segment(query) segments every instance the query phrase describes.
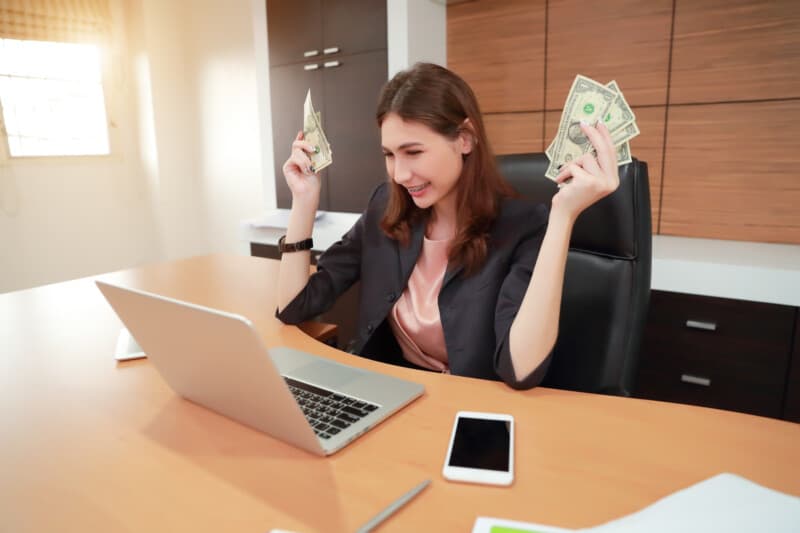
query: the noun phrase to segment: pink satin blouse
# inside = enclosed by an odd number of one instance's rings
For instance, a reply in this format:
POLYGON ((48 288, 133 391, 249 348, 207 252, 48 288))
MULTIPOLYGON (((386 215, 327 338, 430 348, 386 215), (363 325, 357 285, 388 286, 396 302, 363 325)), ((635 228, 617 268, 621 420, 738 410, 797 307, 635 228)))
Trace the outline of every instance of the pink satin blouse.
POLYGON ((416 365, 436 371, 449 372, 448 358, 438 306, 438 297, 448 263, 447 256, 448 246, 451 240, 432 240, 424 238, 422 249, 417 262, 404 291, 393 307, 390 316, 390 325, 406 359, 416 365))

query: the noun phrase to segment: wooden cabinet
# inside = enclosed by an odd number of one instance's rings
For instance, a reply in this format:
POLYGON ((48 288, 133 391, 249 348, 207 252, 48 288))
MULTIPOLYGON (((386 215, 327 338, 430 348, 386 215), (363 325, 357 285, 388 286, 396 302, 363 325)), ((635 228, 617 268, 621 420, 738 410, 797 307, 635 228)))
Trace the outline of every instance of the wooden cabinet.
POLYGON ((484 113, 505 112, 514 112, 544 109, 544 59, 546 28, 546 2, 525 0, 505 0, 501 2, 490 1, 468 2, 447 6, 447 66, 461 76, 470 84, 478 99, 481 109, 484 113))
POLYGON ((677 0, 675 5, 674 28, 670 90, 670 104, 685 103, 742 101, 800 97, 800 4, 795 0, 677 0))
POLYGON ((747 241, 800 243, 800 188, 795 164, 797 139, 800 134, 800 100, 688 106, 670 106, 668 114, 660 233, 666 234, 747 241))
POLYGON ((773 417, 781 417, 797 312, 795 307, 658 291, 653 290, 644 340, 640 353, 639 370, 635 395, 639 397, 714 407, 773 417))
POLYGON ((484 123, 490 143, 495 154, 499 155, 538 152, 543 152, 545 148, 544 143, 543 129, 544 113, 538 112, 534 113, 484 114, 484 123))
POLYGON ((600 81, 616 79, 637 115, 641 136, 630 142, 633 156, 648 163, 652 200, 654 233, 692 237, 800 244, 800 193, 796 171, 800 157, 794 147, 798 136, 800 84, 800 2, 793 0, 614 0, 593 4, 579 1, 476 0, 448 5, 447 64, 471 84, 486 115, 490 139, 497 152, 536 151, 542 123, 530 119, 544 112, 543 147, 551 142, 570 84, 578 72, 600 81))
POLYGON ((270 67, 292 63, 307 62, 377 50, 387 50, 386 23, 386 3, 369 0, 267 0, 267 11, 270 67))
POLYGON ((672 14, 672 0, 611 0, 590 4, 582 0, 564 0, 557 2, 548 2, 546 77, 546 109, 561 109, 576 74, 580 73, 604 83, 616 79, 623 91, 629 104, 633 106, 666 104, 670 53, 670 26, 672 14))
POLYGON ((291 195, 281 169, 290 151, 291 142, 302 127, 302 110, 306 93, 310 88, 315 107, 322 115, 323 126, 332 148, 334 164, 321 172, 322 183, 320 210, 362 212, 374 187, 385 179, 386 172, 380 147, 380 135, 374 118, 378 94, 387 77, 386 3, 367 0, 318 0, 314 1, 268 0, 267 7, 275 180, 278 207, 287 208, 291 206, 291 195))

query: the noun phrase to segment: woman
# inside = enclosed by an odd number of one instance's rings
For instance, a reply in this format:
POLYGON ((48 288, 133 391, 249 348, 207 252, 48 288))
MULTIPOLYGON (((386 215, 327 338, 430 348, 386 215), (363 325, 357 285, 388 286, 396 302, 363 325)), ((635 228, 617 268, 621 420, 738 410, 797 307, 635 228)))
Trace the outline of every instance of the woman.
MULTIPOLYGON (((280 268, 277 316, 286 323, 298 323, 326 311, 353 282, 361 281, 361 296, 357 334, 352 347, 353 352, 376 359, 462 375, 502 380, 516 389, 538 386, 545 374, 557 335, 563 281, 570 234, 577 216, 587 207, 616 189, 619 182, 615 150, 606 126, 580 126, 596 148, 597 157, 587 154, 562 169, 556 180, 563 185, 552 199, 551 208, 517 199, 496 168, 477 102, 469 86, 454 73, 434 64, 417 64, 410 70, 398 73, 381 91, 377 113, 389 181, 375 189, 367 208, 353 228, 319 258, 317 272, 309 277, 310 252, 283 253, 280 268)), ((293 198, 285 243, 295 244, 310 238, 320 192, 320 180, 311 170, 309 155, 314 149, 299 133, 283 170, 293 198)))

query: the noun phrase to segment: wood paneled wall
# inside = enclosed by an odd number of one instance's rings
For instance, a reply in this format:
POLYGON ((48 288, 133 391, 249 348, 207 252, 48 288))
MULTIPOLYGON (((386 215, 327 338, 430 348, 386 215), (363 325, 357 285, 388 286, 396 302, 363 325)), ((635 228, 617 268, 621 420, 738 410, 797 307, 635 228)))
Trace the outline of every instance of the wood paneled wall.
POLYGON ((633 155, 649 164, 654 232, 684 236, 800 244, 800 3, 796 0, 477 0, 449 5, 447 26, 448 66, 465 78, 477 93, 496 153, 540 152, 552 140, 569 87, 577 72, 604 82, 616 79, 634 109, 642 134, 631 142, 633 155))

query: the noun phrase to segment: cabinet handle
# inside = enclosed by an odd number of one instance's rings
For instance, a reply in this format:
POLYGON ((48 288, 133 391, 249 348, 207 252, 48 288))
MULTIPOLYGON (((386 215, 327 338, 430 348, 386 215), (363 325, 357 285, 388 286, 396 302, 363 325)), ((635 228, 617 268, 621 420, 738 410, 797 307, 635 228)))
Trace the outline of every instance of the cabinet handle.
POLYGON ((691 320, 686 320, 686 327, 710 331, 716 331, 717 326, 716 323, 691 320))
POLYGON ((315 70, 319 68, 319 65, 317 64, 307 64, 303 66, 303 68, 306 72, 307 71, 315 70))
POLYGON ((329 48, 324 48, 323 53, 327 55, 330 54, 334 54, 339 52, 340 51, 339 47, 327 47, 329 48))
POLYGON ((681 374, 681 380, 682 382, 694 384, 709 387, 712 381, 708 378, 701 377, 688 374, 681 374))
POLYGON ((342 64, 338 61, 334 61, 327 61, 324 63, 324 67, 327 68, 331 68, 340 66, 342 64))
POLYGON ((317 56, 319 53, 319 51, 317 50, 308 50, 303 53, 303 57, 305 58, 317 56))

